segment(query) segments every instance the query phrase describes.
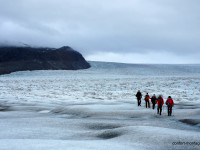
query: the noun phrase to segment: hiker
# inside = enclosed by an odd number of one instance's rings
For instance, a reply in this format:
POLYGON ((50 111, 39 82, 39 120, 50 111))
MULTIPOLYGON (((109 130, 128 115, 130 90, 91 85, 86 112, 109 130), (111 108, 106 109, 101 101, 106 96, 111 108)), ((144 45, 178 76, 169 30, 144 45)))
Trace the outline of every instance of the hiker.
POLYGON ((172 100, 171 96, 169 96, 165 103, 167 105, 168 109, 168 116, 171 116, 172 112, 172 108, 174 105, 173 98, 172 100))
POLYGON ((155 109, 156 99, 157 99, 155 94, 153 94, 152 98, 151 96, 152 109, 155 109))
POLYGON ((142 95, 139 89, 136 95, 138 103, 138 106, 141 106, 141 101, 142 95))
POLYGON ((156 101, 157 105, 157 114, 160 114, 161 115, 162 110, 162 106, 164 103, 163 99, 161 95, 160 94, 156 101))
POLYGON ((150 108, 150 103, 149 102, 150 96, 148 94, 147 92, 144 99, 146 104, 146 108, 147 108, 147 104, 148 104, 148 108, 150 108))

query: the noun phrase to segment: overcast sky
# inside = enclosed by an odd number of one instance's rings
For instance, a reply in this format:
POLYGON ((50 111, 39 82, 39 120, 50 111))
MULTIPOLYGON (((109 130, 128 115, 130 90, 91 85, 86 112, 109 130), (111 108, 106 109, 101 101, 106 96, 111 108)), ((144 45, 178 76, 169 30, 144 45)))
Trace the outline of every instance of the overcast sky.
POLYGON ((34 46, 53 47, 69 46, 82 53, 84 57, 88 60, 134 63, 200 63, 200 0, 0 0, 0 43, 17 43, 19 42, 34 46))

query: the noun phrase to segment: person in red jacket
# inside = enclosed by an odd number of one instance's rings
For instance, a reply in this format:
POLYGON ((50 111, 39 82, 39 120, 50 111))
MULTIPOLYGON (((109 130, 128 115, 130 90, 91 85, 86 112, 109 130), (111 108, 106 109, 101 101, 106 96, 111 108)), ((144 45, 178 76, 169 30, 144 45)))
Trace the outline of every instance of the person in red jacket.
POLYGON ((172 100, 171 96, 169 96, 165 103, 167 105, 168 109, 168 116, 171 116, 172 112, 172 108, 174 105, 173 98, 172 100))
POLYGON ((162 107, 164 103, 163 99, 161 95, 160 94, 156 101, 157 105, 157 114, 160 114, 161 116, 162 108, 162 107))
POLYGON ((148 104, 148 108, 150 108, 150 103, 149 102, 150 96, 148 94, 147 92, 144 99, 146 104, 146 108, 147 108, 147 104, 148 104))

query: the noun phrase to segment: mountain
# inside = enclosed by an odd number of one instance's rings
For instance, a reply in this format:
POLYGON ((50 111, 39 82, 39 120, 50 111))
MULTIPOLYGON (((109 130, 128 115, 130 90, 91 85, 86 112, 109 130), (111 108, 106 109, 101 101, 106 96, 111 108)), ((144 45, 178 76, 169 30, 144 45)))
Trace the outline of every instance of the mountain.
POLYGON ((72 49, 71 47, 65 46, 57 49, 53 48, 43 48, 23 47, 12 47, 6 46, 8 47, 0 47, 0 74, 5 74, 17 71, 36 70, 72 70, 85 69, 90 68, 90 65, 84 58, 80 53, 72 49))

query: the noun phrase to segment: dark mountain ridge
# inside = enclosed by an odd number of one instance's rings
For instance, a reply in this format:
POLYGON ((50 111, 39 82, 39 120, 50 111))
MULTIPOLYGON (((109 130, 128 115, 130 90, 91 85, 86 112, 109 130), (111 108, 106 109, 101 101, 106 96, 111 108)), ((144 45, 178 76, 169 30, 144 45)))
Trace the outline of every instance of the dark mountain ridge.
POLYGON ((72 49, 71 47, 65 46, 57 49, 53 48, 43 48, 23 47, 10 47, 6 46, 8 47, 0 47, 0 74, 5 74, 17 71, 36 70, 72 70, 85 69, 90 68, 90 65, 84 58, 80 53, 72 49))

